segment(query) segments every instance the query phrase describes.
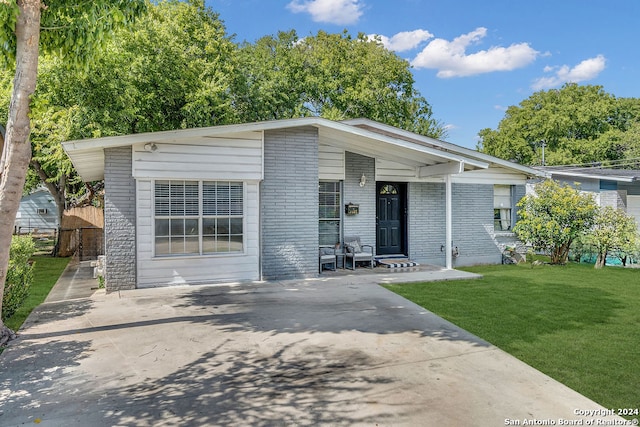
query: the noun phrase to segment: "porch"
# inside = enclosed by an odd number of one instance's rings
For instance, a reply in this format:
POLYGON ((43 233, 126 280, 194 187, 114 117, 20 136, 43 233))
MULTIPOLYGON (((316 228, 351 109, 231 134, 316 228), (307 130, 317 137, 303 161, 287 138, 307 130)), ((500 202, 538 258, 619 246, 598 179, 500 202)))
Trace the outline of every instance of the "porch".
POLYGON ((370 283, 374 282, 380 284, 420 282, 442 281, 481 278, 482 276, 477 274, 453 269, 447 269, 440 266, 422 264, 414 267, 398 268, 390 268, 382 266, 378 266, 373 268, 359 267, 354 270, 337 268, 336 270, 324 270, 317 278, 304 280, 311 282, 338 282, 344 284, 370 283))

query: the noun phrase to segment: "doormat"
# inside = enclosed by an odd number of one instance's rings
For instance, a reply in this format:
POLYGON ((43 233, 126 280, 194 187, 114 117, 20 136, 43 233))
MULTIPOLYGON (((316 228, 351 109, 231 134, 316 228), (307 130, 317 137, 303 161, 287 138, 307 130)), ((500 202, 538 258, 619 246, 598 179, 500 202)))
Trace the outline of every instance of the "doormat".
POLYGON ((379 266, 390 268, 397 268, 414 267, 419 265, 418 263, 411 261, 407 259, 382 259, 378 261, 379 266))

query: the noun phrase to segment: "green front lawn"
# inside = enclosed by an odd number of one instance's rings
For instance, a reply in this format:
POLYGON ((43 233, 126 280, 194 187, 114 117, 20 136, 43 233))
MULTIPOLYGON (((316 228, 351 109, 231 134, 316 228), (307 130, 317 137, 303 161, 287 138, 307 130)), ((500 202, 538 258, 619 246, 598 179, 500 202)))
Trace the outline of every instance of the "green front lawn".
POLYGON ((70 258, 55 258, 50 256, 38 255, 32 258, 34 262, 34 279, 30 289, 30 293, 24 303, 5 323, 12 330, 17 331, 21 326, 33 309, 42 303, 46 298, 69 262, 70 258))
POLYGON ((386 287, 502 349, 582 394, 608 408, 640 408, 640 270, 609 267, 599 270, 587 265, 537 266, 532 269, 528 264, 472 267, 464 270, 484 275, 482 279, 459 281, 390 285, 386 287))

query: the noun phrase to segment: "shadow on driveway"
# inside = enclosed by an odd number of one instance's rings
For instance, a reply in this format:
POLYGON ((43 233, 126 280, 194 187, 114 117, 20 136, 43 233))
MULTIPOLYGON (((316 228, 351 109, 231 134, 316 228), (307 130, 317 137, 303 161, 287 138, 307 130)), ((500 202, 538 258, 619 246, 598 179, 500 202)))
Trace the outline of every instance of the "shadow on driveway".
POLYGON ((599 408, 595 404, 472 335, 378 285, 287 283, 257 285, 190 287, 139 290, 108 294, 97 294, 89 299, 40 305, 18 337, 0 357, 0 426, 37 422, 42 425, 91 426, 314 425, 465 425, 473 413, 475 425, 503 425, 505 419, 537 416, 570 418, 574 408, 599 408))

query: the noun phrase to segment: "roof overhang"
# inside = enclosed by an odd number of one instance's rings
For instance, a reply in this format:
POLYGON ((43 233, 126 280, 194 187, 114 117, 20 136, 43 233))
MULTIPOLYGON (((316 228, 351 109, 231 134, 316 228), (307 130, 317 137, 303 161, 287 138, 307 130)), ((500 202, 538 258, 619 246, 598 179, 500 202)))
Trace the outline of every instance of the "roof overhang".
POLYGON ((338 122, 318 117, 300 118, 168 131, 135 134, 120 136, 68 141, 63 143, 63 147, 83 180, 90 181, 104 179, 104 149, 124 147, 153 142, 159 144, 164 143, 187 144, 197 139, 230 136, 240 133, 265 131, 306 126, 318 127, 320 142, 340 147, 356 153, 397 162, 418 167, 420 176, 425 177, 441 174, 455 174, 467 170, 488 169, 492 164, 529 176, 545 176, 544 172, 487 155, 468 149, 369 120, 360 119, 338 122))
POLYGON ((375 132, 380 132, 389 135, 394 135, 399 138, 419 144, 429 146, 445 152, 452 152, 464 157, 470 159, 487 164, 499 166, 532 177, 546 177, 546 173, 531 167, 525 166, 460 146, 444 141, 418 134, 364 118, 352 119, 341 122, 355 126, 372 129, 375 132))
POLYGON ((574 171, 550 170, 546 170, 546 173, 552 176, 560 176, 568 178, 582 178, 603 180, 607 181, 624 182, 630 183, 638 180, 638 177, 630 176, 626 176, 603 174, 591 173, 574 171))

